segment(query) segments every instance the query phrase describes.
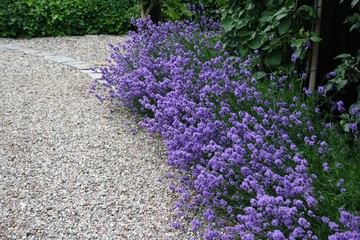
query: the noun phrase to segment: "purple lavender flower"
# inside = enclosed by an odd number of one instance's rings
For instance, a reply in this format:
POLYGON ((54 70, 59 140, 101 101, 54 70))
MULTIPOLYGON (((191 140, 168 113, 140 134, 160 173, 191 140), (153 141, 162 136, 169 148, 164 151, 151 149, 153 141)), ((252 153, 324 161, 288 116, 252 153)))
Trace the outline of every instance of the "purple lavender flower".
POLYGON ((337 74, 335 71, 331 71, 333 72, 329 72, 328 75, 327 73, 325 77, 328 79, 335 77, 337 74))
POLYGON ((308 97, 311 93, 309 89, 305 87, 304 86, 303 90, 308 97))
MULTIPOLYGON (((205 221, 191 220, 193 231, 206 231, 199 234, 206 239, 252 239, 259 238, 278 239, 301 238, 316 238, 310 230, 310 218, 320 219, 315 210, 318 204, 313 184, 317 180, 309 171, 309 162, 301 151, 305 144, 315 154, 325 154, 328 149, 322 135, 316 135, 314 124, 307 117, 306 113, 313 110, 295 96, 289 101, 276 96, 289 92, 293 95, 294 88, 288 76, 269 76, 269 91, 260 89, 265 85, 254 77, 252 66, 258 64, 257 56, 249 55, 243 59, 239 56, 232 57, 222 49, 220 25, 201 16, 201 23, 196 23, 189 21, 160 23, 156 25, 148 19, 139 19, 134 22, 137 30, 130 33, 131 38, 124 44, 112 45, 111 65, 102 69, 102 73, 105 84, 94 84, 91 91, 103 100, 108 100, 115 105, 125 106, 143 117, 139 124, 153 134, 158 134, 162 137, 167 148, 167 163, 176 169, 180 187, 168 186, 180 198, 175 203, 177 214, 182 219, 186 211, 200 210, 205 221)), ((331 169, 325 162, 322 167, 326 173, 331 169)), ((183 226, 175 221, 172 226, 179 229, 183 226)), ((167 177, 174 177, 173 173, 168 173, 167 177)), ((292 60, 297 61, 295 54, 292 60)), ((344 221, 343 225, 351 223, 344 221)))
POLYGON ((183 226, 181 224, 177 222, 173 222, 171 225, 172 227, 176 229, 179 229, 183 226))
POLYGON ((325 88, 322 86, 318 86, 317 92, 319 96, 325 97, 325 88))
POLYGON ((353 123, 350 123, 349 125, 349 129, 355 134, 359 133, 358 132, 358 129, 357 124, 353 123))
POLYGON ((284 240, 286 239, 283 233, 279 230, 275 230, 272 232, 268 232, 267 236, 269 240, 270 239, 279 240, 284 240))
POLYGON ((343 101, 339 101, 337 102, 336 103, 336 109, 340 112, 344 112, 345 110, 344 106, 344 102, 343 101))
POLYGON ((203 215, 208 221, 213 222, 216 220, 215 212, 211 209, 207 209, 204 213, 203 215))
POLYGON ((220 51, 222 48, 222 44, 219 40, 214 47, 214 48, 216 51, 220 51))
POLYGON ((344 183, 344 179, 340 179, 338 183, 337 182, 336 186, 339 187, 344 183))
POLYGON ((298 221, 299 225, 305 229, 308 229, 310 227, 310 223, 304 218, 300 217, 298 221))
POLYGON ((307 73, 303 72, 301 75, 301 78, 304 80, 306 80, 307 77, 307 73))
POLYGON ((191 221, 192 229, 194 232, 198 231, 198 230, 201 226, 203 224, 199 221, 195 219, 191 221))
POLYGON ((297 55, 293 54, 291 57, 291 61, 292 63, 296 63, 299 57, 297 55))
POLYGON ((351 110, 351 114, 357 116, 359 116, 360 114, 359 108, 357 107, 352 107, 351 110))
POLYGON ((329 169, 328 163, 323 163, 322 166, 324 171, 326 172, 330 172, 330 167, 329 169))

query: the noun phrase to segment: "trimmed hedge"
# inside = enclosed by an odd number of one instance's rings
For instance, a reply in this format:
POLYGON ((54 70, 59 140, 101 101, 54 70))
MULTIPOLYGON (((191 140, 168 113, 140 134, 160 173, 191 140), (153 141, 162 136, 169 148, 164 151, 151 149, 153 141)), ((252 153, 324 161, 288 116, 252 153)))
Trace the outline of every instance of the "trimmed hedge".
POLYGON ((0 30, 1 28, 0 37, 37 37, 94 34, 120 34, 128 31, 131 25, 130 20, 133 17, 138 17, 139 13, 137 2, 133 0, 2 0, 0 3, 0 30))

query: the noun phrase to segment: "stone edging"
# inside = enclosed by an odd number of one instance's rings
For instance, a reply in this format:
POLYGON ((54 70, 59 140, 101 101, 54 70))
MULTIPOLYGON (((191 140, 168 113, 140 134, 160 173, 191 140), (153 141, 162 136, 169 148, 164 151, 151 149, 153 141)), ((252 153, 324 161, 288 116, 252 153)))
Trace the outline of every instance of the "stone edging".
POLYGON ((81 72, 86 74, 95 80, 96 79, 101 79, 102 75, 99 70, 94 71, 90 70, 91 64, 81 61, 77 59, 65 56, 57 55, 52 53, 35 50, 31 49, 23 48, 19 46, 12 44, 2 44, 4 45, 0 45, 0 49, 2 48, 9 49, 22 52, 28 55, 33 56, 37 56, 42 57, 45 59, 61 64, 66 65, 81 71, 81 72))

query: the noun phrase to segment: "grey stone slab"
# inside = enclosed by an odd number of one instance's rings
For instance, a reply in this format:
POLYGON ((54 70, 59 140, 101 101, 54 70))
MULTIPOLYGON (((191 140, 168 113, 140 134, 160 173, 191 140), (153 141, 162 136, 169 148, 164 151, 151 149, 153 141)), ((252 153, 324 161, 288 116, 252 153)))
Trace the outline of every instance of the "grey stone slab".
POLYGON ((100 73, 90 73, 88 74, 91 78, 96 79, 101 79, 102 78, 102 74, 100 73))
POLYGON ((86 70, 81 70, 82 73, 88 74, 97 73, 92 70, 90 70, 84 69, 86 70))
POLYGON ((89 74, 94 73, 102 73, 100 69, 91 70, 89 69, 85 69, 80 71, 83 73, 89 74))
POLYGON ((60 63, 72 62, 77 61, 76 59, 68 57, 57 55, 53 56, 46 56, 43 58, 47 59, 60 63))
POLYGON ((63 64, 65 64, 76 68, 80 70, 89 70, 91 66, 90 64, 79 61, 76 61, 72 62, 67 62, 63 64))
POLYGON ((3 44, 5 45, 1 45, 0 44, 1 48, 5 48, 15 50, 21 50, 23 49, 19 46, 12 44, 3 44))
POLYGON ((40 53, 41 53, 41 51, 29 49, 22 49, 21 51, 25 53, 25 54, 34 55, 40 53))
POLYGON ((34 56, 44 56, 42 57, 51 56, 56 56, 52 53, 46 52, 38 52, 40 53, 35 53, 34 56))
POLYGON ((81 64, 85 64, 86 63, 80 60, 75 59, 74 61, 65 62, 64 64, 67 65, 81 64))

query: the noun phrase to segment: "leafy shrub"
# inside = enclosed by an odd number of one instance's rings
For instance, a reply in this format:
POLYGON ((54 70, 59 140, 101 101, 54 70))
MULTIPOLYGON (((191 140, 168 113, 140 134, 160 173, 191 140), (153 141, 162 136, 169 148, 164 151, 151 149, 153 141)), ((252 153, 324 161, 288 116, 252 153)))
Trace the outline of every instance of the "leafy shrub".
POLYGON ((131 17, 138 17, 138 6, 134 0, 74 0, 6 0, 0 2, 0 28, 4 30, 0 32, 0 37, 34 37, 91 34, 116 34, 125 32, 129 30, 131 17))
MULTIPOLYGON (((259 67, 258 55, 245 57, 233 56, 223 50, 223 45, 220 40, 222 31, 218 23, 202 18, 202 22, 168 22, 157 25, 146 19, 140 19, 135 22, 138 32, 131 32, 131 38, 124 44, 112 45, 111 66, 102 69, 103 81, 93 85, 91 90, 101 101, 110 100, 113 104, 125 106, 144 116, 140 123, 150 131, 162 135, 168 150, 168 164, 176 169, 181 187, 169 187, 179 193, 182 199, 176 202, 179 216, 186 216, 187 211, 200 210, 204 219, 191 220, 193 230, 198 231, 199 237, 207 239, 300 239, 355 239, 360 237, 359 195, 358 188, 360 163, 356 160, 360 155, 359 142, 353 142, 353 152, 346 151, 350 137, 337 134, 337 126, 323 123, 313 106, 316 95, 298 96, 299 91, 292 82, 301 78, 293 73, 276 76, 255 73, 259 67)), ((175 228, 181 227, 180 223, 174 223, 175 228)), ((357 135, 357 128, 352 128, 353 133, 357 135)))
POLYGON ((309 48, 312 42, 317 42, 321 40, 316 34, 310 31, 312 22, 313 23, 318 19, 311 0, 309 4, 303 4, 310 1, 289 0, 275 1, 245 0, 247 1, 227 1, 222 7, 222 24, 224 28, 226 39, 226 43, 229 48, 238 50, 244 54, 247 54, 255 49, 259 49, 263 58, 264 67, 272 69, 279 67, 284 67, 291 64, 290 59, 295 60, 298 58, 304 59, 309 48))

